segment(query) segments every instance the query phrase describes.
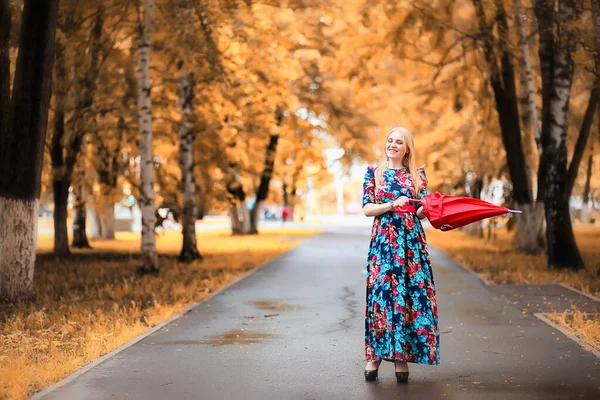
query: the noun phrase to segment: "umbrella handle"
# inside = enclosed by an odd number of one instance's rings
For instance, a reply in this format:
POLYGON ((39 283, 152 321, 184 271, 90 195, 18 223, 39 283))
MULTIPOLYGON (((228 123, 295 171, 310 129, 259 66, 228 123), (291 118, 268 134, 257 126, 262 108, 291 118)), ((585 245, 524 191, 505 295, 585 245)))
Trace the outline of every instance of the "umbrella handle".
POLYGON ((414 199, 409 199, 409 202, 414 202, 422 204, 423 202, 422 200, 414 199))

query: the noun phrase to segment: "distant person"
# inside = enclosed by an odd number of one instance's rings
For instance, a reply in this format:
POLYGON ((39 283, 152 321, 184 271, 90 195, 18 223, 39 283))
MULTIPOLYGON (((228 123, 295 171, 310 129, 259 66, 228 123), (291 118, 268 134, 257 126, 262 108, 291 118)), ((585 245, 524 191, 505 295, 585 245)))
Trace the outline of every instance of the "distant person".
POLYGON ((438 316, 435 287, 425 234, 420 219, 425 218, 422 207, 416 208, 408 199, 421 199, 427 192, 427 180, 424 169, 416 167, 413 135, 405 128, 397 127, 390 130, 385 143, 386 160, 377 167, 369 166, 365 175, 363 190, 363 213, 374 219, 367 264, 365 336, 366 381, 377 380, 379 366, 382 360, 394 362, 397 382, 408 382, 409 371, 407 362, 434 365, 439 364, 439 341, 438 316))
POLYGON ((283 207, 282 212, 282 221, 285 222, 290 218, 290 212, 288 208, 287 207, 283 207))

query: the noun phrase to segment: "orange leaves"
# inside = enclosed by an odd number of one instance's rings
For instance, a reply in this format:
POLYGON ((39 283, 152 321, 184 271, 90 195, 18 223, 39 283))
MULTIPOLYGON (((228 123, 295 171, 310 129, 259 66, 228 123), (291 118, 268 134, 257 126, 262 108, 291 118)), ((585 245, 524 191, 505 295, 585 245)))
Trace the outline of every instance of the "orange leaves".
MULTIPOLYGON (((249 237, 231 237, 228 230, 199 231, 199 248, 205 258, 203 263, 183 264, 173 262, 161 271, 161 279, 138 277, 133 273, 138 264, 137 257, 126 256, 132 247, 139 248, 139 234, 118 234, 119 240, 94 242, 95 250, 114 258, 103 261, 100 253, 95 260, 87 258, 91 251, 83 251, 83 259, 59 262, 41 258, 36 272, 38 305, 22 304, 11 310, 2 310, 7 316, 0 326, 0 398, 23 399, 109 352, 163 321, 259 265, 296 246, 300 242, 289 238, 313 235, 316 231, 304 229, 280 229, 267 231, 260 235, 249 237)), ((181 234, 176 231, 158 237, 157 246, 161 254, 176 255, 181 247, 181 234)), ((43 252, 49 251, 52 245, 48 234, 39 241, 43 252)))

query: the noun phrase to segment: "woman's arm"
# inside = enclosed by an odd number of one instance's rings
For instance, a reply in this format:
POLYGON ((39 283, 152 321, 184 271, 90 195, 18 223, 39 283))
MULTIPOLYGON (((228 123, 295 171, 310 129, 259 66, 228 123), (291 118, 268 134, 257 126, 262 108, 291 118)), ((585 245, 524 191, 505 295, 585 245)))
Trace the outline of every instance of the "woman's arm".
POLYGON ((364 214, 368 217, 380 215, 390 211, 395 208, 405 206, 408 202, 409 199, 405 196, 400 196, 393 201, 389 203, 378 204, 370 203, 364 205, 363 210, 364 214))
POLYGON ((386 203, 378 204, 370 203, 366 204, 363 208, 363 213, 368 217, 375 217, 390 211, 394 208, 393 202, 386 203))

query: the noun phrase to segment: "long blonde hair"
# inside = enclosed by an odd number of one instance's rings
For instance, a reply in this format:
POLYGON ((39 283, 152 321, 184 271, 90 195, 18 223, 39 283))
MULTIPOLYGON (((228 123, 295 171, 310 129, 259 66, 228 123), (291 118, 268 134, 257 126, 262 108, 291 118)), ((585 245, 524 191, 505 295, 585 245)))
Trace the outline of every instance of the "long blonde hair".
MULTIPOLYGON (((402 136, 406 151, 402 161, 403 167, 407 168, 411 176, 415 191, 415 196, 419 195, 422 184, 417 170, 415 158, 413 134, 407 129, 403 127, 394 127, 389 131, 385 142, 387 147, 387 140, 392 133, 399 132, 402 136)), ((382 181, 384 170, 389 167, 389 159, 384 160, 375 170, 375 180, 376 188, 380 186, 382 181)), ((385 153, 385 146, 384 151, 385 153)))

